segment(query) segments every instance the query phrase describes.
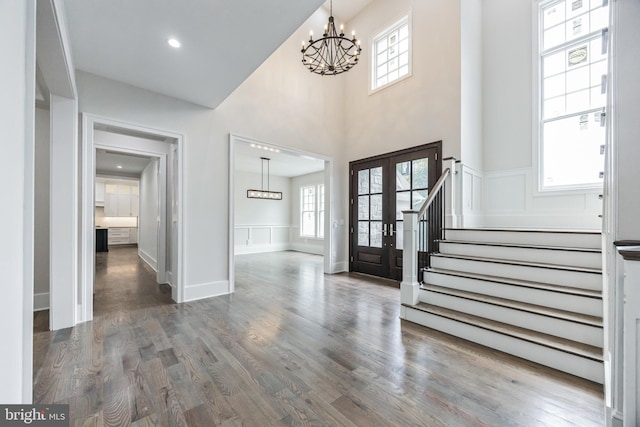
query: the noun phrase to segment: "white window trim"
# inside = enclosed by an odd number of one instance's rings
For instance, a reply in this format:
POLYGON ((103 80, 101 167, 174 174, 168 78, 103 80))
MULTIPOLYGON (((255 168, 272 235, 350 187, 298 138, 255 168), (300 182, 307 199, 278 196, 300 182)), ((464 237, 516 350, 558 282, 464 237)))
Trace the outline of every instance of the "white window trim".
POLYGON ((368 70, 369 79, 368 84, 368 92, 370 96, 407 79, 412 76, 413 60, 413 42, 414 36, 412 30, 412 12, 410 8, 408 11, 396 19, 393 24, 387 26, 379 31, 374 32, 372 36, 369 39, 368 44, 370 52, 368 56, 369 59, 368 70), (409 57, 407 74, 391 82, 389 82, 375 89, 372 88, 376 63, 375 58, 375 53, 374 44, 376 39, 393 28, 406 20, 407 21, 408 27, 408 53, 409 57))
POLYGON ((543 125, 542 116, 542 104, 541 100, 542 92, 542 84, 540 80, 541 72, 540 47, 542 44, 543 33, 540 26, 540 8, 544 5, 558 1, 559 0, 533 0, 532 5, 532 62, 533 66, 532 75, 532 95, 532 159, 535 183, 533 196, 565 195, 588 194, 601 194, 603 188, 603 184, 590 184, 570 185, 550 187, 545 187, 543 181, 544 172, 543 170, 544 146, 542 138, 542 129, 543 125))
POLYGON ((299 190, 300 194, 300 203, 299 216, 300 220, 299 237, 302 238, 317 238, 317 233, 318 221, 317 214, 318 216, 317 196, 317 185, 302 185, 299 190), (314 200, 313 211, 315 216, 314 221, 314 227, 313 234, 304 234, 304 226, 303 228, 304 220, 304 212, 312 212, 311 210, 305 210, 305 199, 304 194, 306 189, 311 188, 314 190, 313 198, 314 200))

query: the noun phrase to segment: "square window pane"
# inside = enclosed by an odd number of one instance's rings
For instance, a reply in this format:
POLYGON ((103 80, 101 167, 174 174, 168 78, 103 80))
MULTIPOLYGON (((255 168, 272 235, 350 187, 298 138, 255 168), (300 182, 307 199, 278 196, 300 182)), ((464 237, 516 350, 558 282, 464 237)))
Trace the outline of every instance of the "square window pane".
POLYGON ((407 52, 408 52, 408 46, 409 48, 408 39, 404 39, 406 40, 402 40, 399 44, 398 50, 401 54, 407 52))
POLYGON ((543 44, 545 50, 563 43, 565 40, 565 24, 560 25, 556 26, 544 31, 543 40, 543 44))
POLYGON ((382 167, 371 168, 371 176, 370 193, 382 193, 382 188, 383 176, 382 167))
POLYGON ((315 237, 315 212, 305 212, 302 214, 301 235, 304 236, 315 237))
POLYGON ((544 92, 544 99, 547 99, 561 95, 565 94, 565 74, 560 75, 544 79, 544 84, 543 88, 544 92))
POLYGON ((568 20, 566 24, 566 41, 571 40, 589 33, 589 15, 585 14, 568 20))
POLYGON ((396 165, 396 190, 407 190, 411 188, 411 165, 409 161, 398 163, 396 165))
POLYGON ((544 186, 550 186, 579 185, 600 183, 599 172, 603 170, 604 162, 599 150, 600 145, 604 139, 604 133, 605 129, 592 119, 594 115, 588 114, 568 118, 545 123, 543 128, 544 140, 544 186))
POLYGON ((369 169, 364 169, 366 170, 362 170, 358 171, 358 194, 368 194, 369 192, 369 169))
POLYGON ((428 195, 426 190, 420 190, 416 191, 412 191, 412 209, 415 210, 419 210, 422 206, 426 200, 428 195))
POLYGON ((382 208, 383 210, 382 201, 382 194, 378 195, 372 195, 370 199, 370 214, 372 220, 382 220, 382 208))
POLYGON ((601 89, 601 85, 596 87, 591 88, 591 108, 595 108, 604 107, 606 104, 606 94, 602 93, 601 89))
POLYGON ((566 75, 566 92, 572 92, 588 88, 590 85, 589 67, 585 66, 569 71, 566 75))
POLYGON ((370 222, 370 247, 382 248, 382 222, 370 222))
POLYGON ((369 246, 369 222, 367 221, 359 221, 358 224, 358 245, 361 246, 369 246))
POLYGON ((589 61, 594 62, 607 59, 607 54, 603 52, 603 44, 602 37, 598 37, 590 42, 590 47, 591 57, 589 61))
POLYGON ((606 61, 599 61, 591 64, 590 77, 590 82, 591 86, 601 85, 603 75, 607 74, 607 65, 606 61))
POLYGON ((604 8, 600 7, 595 9, 590 13, 591 25, 590 31, 595 31, 599 30, 608 26, 609 14, 608 6, 604 8))
POLYGON ((421 188, 427 188, 428 184, 428 158, 421 159, 417 159, 412 161, 412 179, 412 189, 421 188))
POLYGON ((389 48, 387 52, 388 52, 388 56, 389 58, 393 58, 397 56, 398 54, 398 50, 396 46, 393 46, 389 48))
POLYGON ((566 110, 565 105, 565 96, 561 96, 553 98, 544 101, 543 108, 544 118, 546 119, 556 117, 565 114, 566 110))
POLYGON ((401 40, 404 39, 408 38, 408 24, 404 24, 399 30, 399 37, 401 40))
POLYGON ((589 10, 589 0, 567 0, 566 3, 566 13, 567 19, 583 14, 589 10))
POLYGON ((370 219, 369 198, 369 196, 359 196, 358 199, 358 208, 357 206, 358 214, 358 219, 361 220, 366 220, 370 219))
POLYGON ((398 43, 398 31, 394 31, 388 35, 388 46, 390 47, 398 43))
POLYGON ((388 63, 388 68, 389 72, 390 72, 397 69, 398 67, 398 59, 396 58, 392 58, 388 63))
POLYGON ((387 66, 387 62, 382 65, 377 67, 377 76, 382 76, 386 75, 388 70, 387 66))
POLYGON ((590 93, 589 89, 588 89, 566 95, 566 106, 568 114, 578 112, 582 110, 586 110, 590 108, 590 93))
POLYGON ((543 76, 547 77, 561 73, 565 71, 565 52, 561 51, 551 55, 544 57, 543 62, 543 76))
POLYGON ((401 67, 400 67, 398 72, 399 78, 404 76, 408 74, 408 66, 403 66, 401 67))
POLYGON ((382 39, 376 42, 376 52, 379 53, 387 49, 388 45, 387 44, 387 39, 385 38, 382 39))
POLYGON ((376 63, 379 64, 381 64, 387 61, 387 52, 385 49, 385 51, 377 55, 376 63))
POLYGON ((544 30, 564 22, 565 18, 565 9, 564 2, 551 6, 543 10, 544 30))
POLYGON ((399 60, 399 64, 400 66, 404 66, 408 64, 409 58, 408 52, 404 52, 406 53, 401 54, 399 60))
POLYGON ((386 75, 377 80, 377 86, 375 87, 380 87, 386 84, 387 84, 388 80, 386 75))
POLYGON ((404 191, 402 192, 396 192, 396 219, 401 220, 403 219, 402 211, 411 209, 410 196, 410 191, 404 191))
POLYGON ((397 69, 388 73, 388 80, 391 81, 397 80, 399 76, 398 70, 397 69))

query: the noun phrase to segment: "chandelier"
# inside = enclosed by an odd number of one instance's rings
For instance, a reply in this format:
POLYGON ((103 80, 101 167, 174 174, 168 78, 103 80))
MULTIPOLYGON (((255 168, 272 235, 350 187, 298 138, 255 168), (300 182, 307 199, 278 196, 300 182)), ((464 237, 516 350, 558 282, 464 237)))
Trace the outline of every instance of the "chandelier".
POLYGON ((344 26, 341 26, 339 35, 336 30, 332 10, 332 0, 330 3, 330 14, 328 22, 324 29, 323 37, 314 41, 312 31, 307 45, 302 41, 302 64, 314 73, 322 75, 336 75, 347 71, 357 64, 361 50, 360 43, 355 36, 355 31, 353 31, 351 39, 345 37, 344 30, 344 26))
POLYGON ((274 191, 270 191, 270 159, 265 157, 260 157, 261 161, 261 189, 259 190, 251 189, 247 190, 247 198, 251 198, 273 200, 282 200, 282 192, 274 191), (264 187, 265 177, 264 173, 264 169, 265 161, 267 166, 267 177, 266 175, 267 188, 265 191, 264 187))

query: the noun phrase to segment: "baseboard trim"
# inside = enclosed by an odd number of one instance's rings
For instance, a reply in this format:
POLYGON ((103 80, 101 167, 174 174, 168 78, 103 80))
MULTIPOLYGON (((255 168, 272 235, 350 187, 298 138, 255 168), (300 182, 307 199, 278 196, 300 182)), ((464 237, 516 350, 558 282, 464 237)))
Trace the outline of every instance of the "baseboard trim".
POLYGON ((348 272, 349 271, 347 262, 334 262, 332 266, 331 272, 332 274, 344 272, 348 272))
POLYGON ((234 255, 241 255, 261 253, 276 252, 291 250, 291 245, 288 243, 282 243, 280 244, 264 245, 236 246, 234 249, 234 255))
POLYGON ((34 303, 33 301, 34 313, 35 311, 39 311, 48 310, 50 307, 50 295, 49 291, 44 293, 38 293, 34 294, 34 303))
POLYGON ((324 255, 324 244, 320 245, 302 244, 297 243, 293 243, 290 250, 299 252, 312 254, 319 255, 324 255))
POLYGON ((229 280, 222 281, 200 284, 196 285, 186 286, 184 290, 184 295, 183 302, 187 302, 207 298, 228 294, 230 293, 229 286, 229 280))
POLYGON ((157 261, 156 259, 151 256, 146 252, 138 246, 138 254, 140 258, 144 261, 156 272, 158 272, 157 261))

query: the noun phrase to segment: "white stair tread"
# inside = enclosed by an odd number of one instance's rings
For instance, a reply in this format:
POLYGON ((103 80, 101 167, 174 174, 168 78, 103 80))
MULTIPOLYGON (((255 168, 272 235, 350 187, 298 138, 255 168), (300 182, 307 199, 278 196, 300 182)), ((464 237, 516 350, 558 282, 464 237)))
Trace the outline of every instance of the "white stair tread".
POLYGON ((485 303, 541 315, 569 321, 596 327, 602 327, 602 319, 598 317, 556 309, 497 297, 476 293, 427 284, 421 286, 420 290, 435 292, 485 303))
POLYGON ((464 278, 486 281, 503 284, 550 291, 586 297, 601 299, 602 295, 601 291, 549 284, 538 282, 521 280, 481 274, 462 272, 451 270, 432 268, 423 270, 429 272, 464 278))
POLYGON ((535 263, 520 261, 516 261, 492 258, 456 255, 450 254, 435 253, 430 255, 433 257, 439 257, 457 259, 475 261, 492 263, 514 265, 530 267, 552 269, 569 271, 598 274, 601 274, 601 270, 592 268, 578 267, 558 265, 553 264, 535 263))
POLYGON ((416 305, 404 305, 407 307, 440 316, 463 323, 489 330, 498 333, 520 339, 540 345, 576 355, 600 362, 603 362, 602 349, 597 347, 546 334, 472 315, 445 308, 424 303, 419 303, 416 305))
POLYGON ((562 251, 575 252, 590 253, 601 253, 601 249, 587 248, 564 247, 556 246, 549 246, 531 245, 523 244, 501 243, 474 241, 450 240, 447 239, 438 241, 442 243, 462 244, 484 246, 491 246, 515 248, 547 250, 562 251))
POLYGON ((465 227, 466 228, 445 228, 445 230, 463 231, 467 230, 478 231, 501 232, 514 232, 537 233, 571 234, 601 235, 601 231, 583 230, 577 229, 573 230, 561 229, 546 229, 524 228, 501 228, 479 227, 474 228, 470 227, 469 228, 465 227))

